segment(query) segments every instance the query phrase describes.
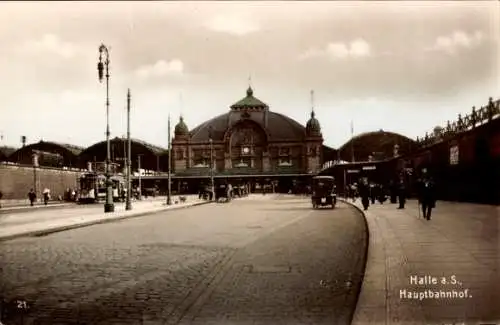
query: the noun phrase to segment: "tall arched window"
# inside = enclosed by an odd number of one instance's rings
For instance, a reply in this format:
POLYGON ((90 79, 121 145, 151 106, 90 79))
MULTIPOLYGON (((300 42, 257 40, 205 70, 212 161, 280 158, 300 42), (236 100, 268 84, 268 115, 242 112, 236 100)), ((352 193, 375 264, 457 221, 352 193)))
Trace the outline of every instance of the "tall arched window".
POLYGON ((265 133, 263 131, 259 126, 252 123, 243 123, 238 125, 233 129, 229 140, 232 165, 233 168, 253 168, 262 169, 262 154, 266 149, 267 146, 265 133))

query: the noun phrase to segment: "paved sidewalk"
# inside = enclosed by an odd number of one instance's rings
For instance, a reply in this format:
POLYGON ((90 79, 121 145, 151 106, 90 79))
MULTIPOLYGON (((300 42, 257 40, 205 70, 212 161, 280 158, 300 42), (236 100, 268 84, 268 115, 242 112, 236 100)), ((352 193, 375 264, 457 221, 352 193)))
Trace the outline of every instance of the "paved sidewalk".
MULTIPOLYGON (((379 324, 484 324, 488 323, 500 324, 500 207, 484 205, 444 202, 438 201, 430 222, 418 216, 417 200, 410 200, 404 210, 398 210, 395 204, 374 204, 364 211, 369 229, 369 248, 365 275, 355 315, 352 325, 379 324), (421 283, 413 283, 417 276, 421 283), (410 295, 417 295, 417 299, 413 299, 410 295)), ((359 199, 353 204, 361 209, 361 203, 359 199)))
MULTIPOLYGON (((0 213, 7 211, 20 210, 18 211, 26 210, 30 210, 43 208, 58 207, 69 206, 73 206, 78 203, 74 202, 60 201, 55 200, 49 201, 46 206, 41 199, 37 199, 37 200, 32 207, 28 199, 23 200, 2 200, 1 203, 0 213)), ((153 197, 143 197, 142 201, 146 200, 147 201, 159 201, 166 200, 166 196, 159 196, 153 197)), ((133 199, 133 203, 138 200, 133 199)))
POLYGON ((132 210, 126 212, 124 203, 115 203, 115 212, 111 213, 103 213, 103 204, 87 205, 55 210, 45 209, 41 210, 37 208, 33 211, 9 213, 0 215, 0 241, 25 236, 41 235, 90 225, 100 223, 109 222, 122 219, 140 216, 152 213, 207 203, 207 201, 201 201, 195 195, 186 197, 187 201, 181 204, 176 196, 172 197, 173 205, 167 206, 164 198, 158 197, 146 200, 132 202, 132 210))
POLYGON ((62 206, 75 204, 73 202, 59 201, 48 201, 48 205, 44 205, 43 201, 38 201, 34 203, 34 206, 31 206, 29 200, 2 200, 0 204, 1 204, 0 212, 8 210, 28 209, 39 208, 45 208, 57 206, 62 206))

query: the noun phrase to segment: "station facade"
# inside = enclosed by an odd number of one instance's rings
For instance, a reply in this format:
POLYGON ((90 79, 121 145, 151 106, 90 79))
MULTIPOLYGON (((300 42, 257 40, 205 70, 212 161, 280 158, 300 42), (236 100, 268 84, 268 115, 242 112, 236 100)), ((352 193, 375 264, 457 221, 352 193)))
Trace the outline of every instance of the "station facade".
MULTIPOLYGON (((215 180, 227 180, 233 183, 246 183, 253 187, 272 184, 281 192, 307 185, 312 175, 323 174, 335 176, 338 190, 342 192, 346 185, 358 181, 360 177, 367 177, 372 181, 383 184, 404 177, 410 189, 422 170, 426 169, 433 175, 439 188, 440 199, 490 203, 500 203, 500 117, 500 101, 490 99, 488 104, 470 113, 443 127, 436 127, 422 138, 413 140, 399 134, 382 130, 357 135, 337 150, 324 145, 320 124, 312 108, 306 126, 284 115, 270 110, 269 106, 254 96, 253 90, 249 87, 244 98, 229 107, 228 112, 213 118, 190 130, 181 115, 175 128, 171 154, 171 165, 172 191, 177 192, 196 192, 202 184, 207 184, 212 176, 215 180)), ((85 170, 89 162, 101 162, 105 160, 107 143, 103 141, 86 148, 49 141, 39 141, 19 148, 0 147, 0 167, 7 170, 0 185, 5 197, 15 196, 36 184, 29 169, 37 169, 36 175, 48 175, 43 182, 50 188, 52 183, 61 183, 61 176, 51 176, 57 169, 75 174, 66 186, 78 179, 77 174, 85 170), (21 176, 25 181, 15 180, 21 176), (22 190, 17 188, 22 183, 22 190)), ((143 187, 158 187, 163 192, 167 190, 168 150, 136 139, 132 139, 132 170, 134 174, 133 181, 136 186, 141 178, 143 187)), ((110 140, 111 146, 111 162, 123 169, 127 141, 122 138, 114 138, 110 140)))
POLYGON ((248 87, 245 97, 229 107, 228 112, 213 118, 190 130, 181 116, 175 128, 172 144, 172 160, 174 187, 189 186, 206 182, 212 177, 216 180, 227 180, 233 183, 247 183, 252 188, 271 185, 281 192, 308 183, 311 176, 317 174, 322 167, 324 148, 320 124, 313 109, 305 126, 287 116, 271 111, 268 105, 254 96, 253 88, 248 87))

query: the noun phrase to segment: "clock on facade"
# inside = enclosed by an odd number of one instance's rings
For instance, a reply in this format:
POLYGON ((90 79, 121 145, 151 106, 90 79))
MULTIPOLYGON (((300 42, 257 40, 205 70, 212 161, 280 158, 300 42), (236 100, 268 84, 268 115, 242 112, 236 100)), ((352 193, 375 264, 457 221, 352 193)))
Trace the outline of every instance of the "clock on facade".
POLYGON ((249 154, 250 152, 250 148, 246 147, 243 147, 242 151, 244 155, 245 154, 249 154))

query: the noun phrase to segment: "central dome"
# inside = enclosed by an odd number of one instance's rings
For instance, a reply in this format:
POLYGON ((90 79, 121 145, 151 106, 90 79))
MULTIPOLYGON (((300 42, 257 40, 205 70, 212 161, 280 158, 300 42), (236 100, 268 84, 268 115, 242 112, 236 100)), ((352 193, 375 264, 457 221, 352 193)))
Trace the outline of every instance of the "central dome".
POLYGON ((192 129, 190 136, 191 141, 196 142, 202 142, 209 141, 210 138, 216 141, 222 141, 226 132, 237 120, 248 120, 259 125, 265 131, 269 138, 268 141, 302 141, 306 135, 306 128, 296 121, 291 118, 281 114, 270 111, 268 105, 254 96, 254 92, 252 88, 248 87, 245 97, 234 104, 230 106, 231 111, 213 118, 192 129))
MULTIPOLYGON (((269 111, 267 113, 267 128, 262 122, 251 120, 259 125, 266 130, 269 135, 271 141, 291 141, 302 140, 305 136, 305 127, 291 118, 281 114, 269 111)), ((190 133, 191 141, 200 142, 208 141, 210 137, 210 131, 212 134, 212 139, 215 141, 222 141, 228 128, 228 123, 230 112, 229 112, 211 119, 194 128, 190 133)))

